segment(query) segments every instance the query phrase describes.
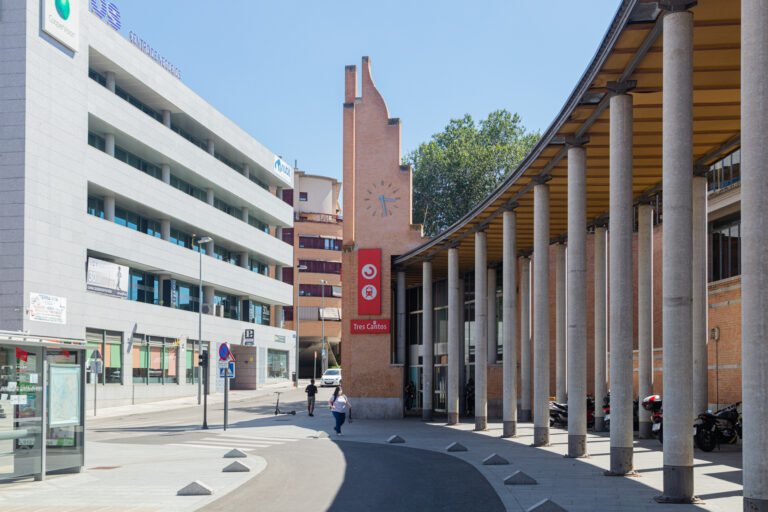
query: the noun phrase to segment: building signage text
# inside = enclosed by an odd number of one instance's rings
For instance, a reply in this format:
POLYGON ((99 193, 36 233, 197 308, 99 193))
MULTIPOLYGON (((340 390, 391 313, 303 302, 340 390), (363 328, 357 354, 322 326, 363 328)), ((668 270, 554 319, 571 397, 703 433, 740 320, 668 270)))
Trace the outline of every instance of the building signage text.
POLYGON ((275 155, 274 160, 274 170, 275 174, 288 183, 293 185, 293 179, 292 174, 293 168, 287 163, 279 157, 275 155))
POLYGON ((381 249, 358 249, 358 314, 365 315, 381 315, 381 249))
POLYGON ((375 319, 371 320, 355 319, 351 319, 351 334, 381 334, 390 332, 390 319, 375 319))
POLYGON ((30 293, 29 314, 30 320, 51 323, 62 324, 66 324, 66 298, 43 294, 35 293, 30 293))

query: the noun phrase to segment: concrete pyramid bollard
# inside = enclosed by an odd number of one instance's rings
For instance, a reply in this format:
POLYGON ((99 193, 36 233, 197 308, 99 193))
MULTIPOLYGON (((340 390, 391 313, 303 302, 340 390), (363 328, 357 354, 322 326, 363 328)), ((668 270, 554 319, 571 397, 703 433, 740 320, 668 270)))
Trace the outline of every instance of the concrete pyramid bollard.
POLYGON ((549 499, 545 499, 541 501, 528 508, 526 512, 568 512, 564 508, 549 499))
POLYGON ((223 472, 250 472, 251 468, 247 465, 240 461, 235 461, 223 469, 223 472))
POLYGON ((499 455, 494 453, 483 460, 483 465, 506 465, 510 463, 507 460, 499 455))
POLYGON ((176 492, 178 496, 200 496, 211 495, 214 493, 213 489, 209 487, 205 484, 198 480, 196 480, 176 492))
POLYGON ((246 458, 247 454, 241 450, 237 449, 232 449, 231 451, 227 452, 224 456, 224 458, 246 458))
POLYGON ((398 435, 393 435, 388 438, 386 442, 392 444, 401 443, 405 443, 404 439, 398 435))
POLYGON ((463 445, 457 442, 452 443, 446 447, 446 451, 451 452, 464 452, 469 450, 463 445))
POLYGON ((522 471, 519 470, 505 478, 504 483, 506 485, 534 485, 538 483, 537 481, 522 471))

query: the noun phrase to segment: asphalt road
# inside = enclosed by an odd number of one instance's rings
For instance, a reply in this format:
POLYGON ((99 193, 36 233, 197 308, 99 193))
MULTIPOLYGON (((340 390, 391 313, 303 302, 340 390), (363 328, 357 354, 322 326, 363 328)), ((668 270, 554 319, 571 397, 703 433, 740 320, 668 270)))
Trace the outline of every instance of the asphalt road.
POLYGON ((331 431, 333 420, 323 404, 331 390, 321 390, 314 419, 306 415, 304 397, 301 391, 285 392, 281 398, 281 410, 298 410, 297 416, 274 416, 274 395, 230 402, 230 427, 225 433, 222 428, 223 410, 219 404, 209 408, 209 430, 200 430, 201 408, 193 407, 144 414, 91 420, 88 425, 89 439, 94 441, 148 445, 174 444, 188 446, 190 450, 205 450, 229 443, 236 447, 242 438, 242 447, 267 460, 267 468, 235 490, 200 509, 206 511, 337 511, 481 510, 485 512, 504 511, 502 502, 486 479, 470 464, 452 456, 414 448, 344 440, 340 438, 313 438, 306 433, 316 430, 331 431))

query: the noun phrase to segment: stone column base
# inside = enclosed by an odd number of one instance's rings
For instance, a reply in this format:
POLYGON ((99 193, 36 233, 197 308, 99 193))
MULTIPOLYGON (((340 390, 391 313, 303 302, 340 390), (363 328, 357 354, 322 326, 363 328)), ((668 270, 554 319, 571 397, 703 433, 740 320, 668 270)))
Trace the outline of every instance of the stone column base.
POLYGON ((534 427, 534 441, 532 445, 533 447, 548 446, 550 445, 549 440, 549 427, 534 427))
POLYGON ((638 437, 641 439, 648 439, 652 438, 652 422, 640 422, 638 428, 638 437))
POLYGON ((610 470, 604 473, 605 476, 631 476, 635 477, 639 475, 633 469, 633 447, 618 447, 610 446, 610 470))
POLYGON ((743 502, 743 510, 753 512, 768 512, 768 500, 765 499, 751 498, 744 497, 743 502))
POLYGON ((450 425, 454 425, 459 423, 459 413, 457 412, 448 412, 447 415, 447 424, 450 425))
POLYGON ((601 416, 602 417, 596 417, 594 418, 594 422, 593 431, 596 432, 605 432, 605 418, 601 416))
POLYGON ((513 437, 517 437, 516 431, 517 423, 516 421, 503 421, 503 432, 502 437, 506 438, 513 437))
POLYGON ((663 465, 663 494, 654 498, 654 500, 660 503, 674 503, 679 504, 702 503, 702 501, 694 496, 694 479, 692 466, 681 466, 663 465))
POLYGON ((487 429, 487 417, 485 416, 475 416, 475 431, 482 431, 487 429))
POLYGON ((586 435, 568 435, 568 453, 567 457, 572 458, 581 458, 587 456, 586 443, 586 435))

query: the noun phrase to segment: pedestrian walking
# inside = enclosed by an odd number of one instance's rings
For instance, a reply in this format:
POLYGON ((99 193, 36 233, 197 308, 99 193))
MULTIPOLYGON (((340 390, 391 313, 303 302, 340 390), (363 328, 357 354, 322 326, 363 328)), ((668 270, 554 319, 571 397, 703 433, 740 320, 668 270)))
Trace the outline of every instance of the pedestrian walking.
POLYGON ((332 397, 330 398, 329 403, 331 410, 336 422, 334 429, 338 436, 342 436, 341 427, 345 421, 347 410, 351 410, 351 404, 347 397, 344 394, 341 386, 337 386, 334 391, 332 397))
POLYGON ((472 416, 474 414, 475 392, 475 386, 474 381, 471 377, 467 383, 464 390, 465 391, 466 407, 466 412, 468 416, 472 416))
POLYGON ((413 403, 415 395, 416 389, 413 381, 409 381, 409 382, 405 387, 404 392, 405 390, 405 402, 406 410, 409 411, 413 408, 413 403))
POLYGON ((315 398, 316 393, 317 394, 318 390, 315 384, 315 380, 311 378, 311 382, 305 389, 305 393, 307 394, 307 398, 308 416, 314 416, 315 398))

